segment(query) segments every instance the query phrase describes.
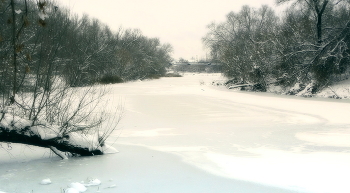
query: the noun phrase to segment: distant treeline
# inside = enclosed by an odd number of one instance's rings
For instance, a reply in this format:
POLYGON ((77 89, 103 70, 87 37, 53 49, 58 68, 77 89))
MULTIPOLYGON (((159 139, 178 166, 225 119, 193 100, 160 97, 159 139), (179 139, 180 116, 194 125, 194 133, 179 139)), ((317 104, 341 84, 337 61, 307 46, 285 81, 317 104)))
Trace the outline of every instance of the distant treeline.
POLYGON ((169 66, 169 70, 176 72, 185 73, 183 72, 201 73, 218 73, 222 72, 222 70, 221 65, 217 64, 213 64, 206 62, 206 63, 199 64, 201 63, 195 64, 186 63, 180 64, 173 64, 169 66))
POLYGON ((14 81, 18 84, 17 89, 25 88, 19 86, 34 77, 36 84, 48 84, 46 80, 53 76, 62 77, 69 86, 83 86, 93 84, 97 82, 125 81, 165 75, 166 66, 171 60, 170 54, 173 48, 168 44, 162 44, 158 38, 149 38, 143 35, 138 29, 120 29, 113 32, 108 26, 86 15, 80 17, 71 14, 69 10, 54 2, 44 1, 18 0, 14 1, 8 0, 1 0, 0 5, 0 89, 1 93, 7 93, 12 89, 14 81), (13 57, 13 44, 15 44, 16 57, 13 57), (15 15, 12 14, 12 1, 15 11, 15 15))
POLYGON ((238 13, 231 12, 226 17, 226 21, 221 23, 213 23, 208 26, 209 33, 202 40, 210 50, 212 60, 222 64, 223 73, 238 84, 245 83, 256 84, 261 91, 265 91, 267 86, 272 83, 288 89, 298 85, 299 90, 294 92, 298 92, 307 88, 309 93, 314 93, 331 83, 335 79, 347 73, 350 65, 350 8, 350 2, 346 0, 307 0, 303 1, 293 0, 277 0, 277 3, 290 2, 289 6, 282 17, 277 16, 274 10, 267 6, 255 9, 245 5, 238 13))

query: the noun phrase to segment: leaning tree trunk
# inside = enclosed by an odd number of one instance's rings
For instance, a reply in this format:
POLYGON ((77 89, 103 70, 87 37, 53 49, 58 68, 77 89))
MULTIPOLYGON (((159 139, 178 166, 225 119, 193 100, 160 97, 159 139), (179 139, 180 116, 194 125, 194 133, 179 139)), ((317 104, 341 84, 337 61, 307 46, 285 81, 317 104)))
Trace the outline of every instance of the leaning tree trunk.
MULTIPOLYGON (((52 150, 56 149, 63 152, 68 152, 73 154, 77 154, 82 156, 86 156, 103 155, 103 147, 99 144, 90 145, 89 147, 86 145, 82 145, 71 139, 75 136, 81 136, 85 134, 79 133, 71 133, 64 135, 55 134, 54 129, 49 126, 45 126, 41 125, 37 126, 31 126, 27 124, 26 125, 24 120, 16 122, 11 120, 9 121, 5 120, 7 116, 0 121, 0 142, 18 143, 36 146, 40 147, 49 148, 52 150)), ((59 155, 62 159, 63 157, 59 155)))
POLYGON ((50 148, 50 146, 54 147, 63 152, 69 152, 73 154, 77 154, 83 156, 87 156, 102 155, 103 153, 102 151, 97 149, 95 150, 89 150, 89 148, 85 147, 75 146, 74 144, 70 144, 67 138, 63 137, 59 137, 51 139, 46 140, 37 135, 32 132, 26 127, 16 131, 7 129, 8 128, 0 127, 0 141, 3 142, 18 143, 30 145, 47 148, 50 148))
POLYGON ((69 143, 69 142, 68 138, 64 137, 59 137, 51 139, 43 139, 38 135, 30 131, 31 130, 27 127, 23 128, 19 130, 10 130, 6 128, 2 127, 0 127, 0 141, 3 142, 19 143, 24 144, 47 148, 54 147, 63 152, 69 152, 73 154, 78 154, 82 156, 87 156, 102 155, 103 153, 102 151, 98 149, 92 150, 86 147, 77 146, 73 144, 69 143))

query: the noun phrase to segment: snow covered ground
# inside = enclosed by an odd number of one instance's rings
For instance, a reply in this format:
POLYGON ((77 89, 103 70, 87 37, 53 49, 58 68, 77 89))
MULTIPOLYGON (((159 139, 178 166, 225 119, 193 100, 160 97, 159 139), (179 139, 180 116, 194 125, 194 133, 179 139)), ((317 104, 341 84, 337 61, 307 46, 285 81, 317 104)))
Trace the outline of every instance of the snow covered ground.
MULTIPOLYGON (((348 177, 350 170, 350 121, 349 117, 350 101, 346 99, 342 100, 319 98, 303 98, 292 96, 280 96, 268 93, 251 93, 228 90, 223 87, 211 86, 211 81, 223 79, 219 74, 187 74, 181 78, 164 78, 157 80, 110 85, 109 104, 106 108, 112 108, 122 103, 125 109, 124 116, 113 136, 107 141, 118 149, 121 153, 102 156, 78 158, 63 160, 53 157, 44 149, 15 145, 8 153, 4 150, 0 150, 0 192, 14 193, 60 192, 76 181, 83 184, 92 179, 101 181, 100 185, 88 187, 86 192, 186 192, 190 193, 199 192, 203 193, 232 192, 249 193, 272 192, 341 193, 350 192, 348 177), (45 185, 39 184, 48 178, 52 182, 45 185)), ((347 84, 343 83, 339 89, 348 90, 347 84)), ((336 85, 333 90, 338 89, 336 85)))

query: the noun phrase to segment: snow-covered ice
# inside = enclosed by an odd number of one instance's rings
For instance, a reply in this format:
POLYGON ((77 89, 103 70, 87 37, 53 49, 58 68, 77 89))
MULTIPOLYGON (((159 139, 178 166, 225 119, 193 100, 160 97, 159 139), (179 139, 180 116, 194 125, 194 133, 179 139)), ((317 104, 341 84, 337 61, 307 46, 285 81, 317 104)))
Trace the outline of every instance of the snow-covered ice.
POLYGON ((107 144, 105 144, 101 147, 103 149, 101 150, 105 153, 103 154, 112 154, 120 152, 115 148, 107 144))
POLYGON ((66 190, 65 188, 65 193, 80 193, 80 191, 74 188, 67 188, 66 190))
POLYGON ((51 184, 52 183, 50 179, 48 178, 44 179, 40 182, 40 184, 45 185, 51 184))
POLYGON ((86 186, 78 182, 74 182, 70 184, 69 187, 77 190, 80 192, 84 192, 88 189, 85 187, 86 186))
POLYGON ((91 179, 85 184, 83 185, 87 187, 90 186, 97 186, 101 184, 101 181, 98 179, 91 179))
POLYGON ((110 185, 109 187, 106 188, 114 188, 118 186, 116 184, 112 184, 114 185, 110 185))
MULTIPOLYGON (((223 87, 213 87, 210 82, 223 78, 218 74, 188 74, 181 78, 164 78, 157 80, 110 85, 111 92, 108 97, 112 99, 106 109, 117 106, 122 98, 125 114, 118 128, 107 142, 118 149, 120 153, 101 156, 76 158, 61 160, 57 158, 43 158, 44 150, 20 146, 12 144, 11 157, 6 151, 0 150, 0 190, 10 193, 15 192, 59 192, 73 182, 79 182, 97 178, 101 183, 96 186, 89 186, 87 192, 187 192, 192 193, 201 192, 281 193, 285 192, 326 193, 350 193, 347 176, 350 172, 350 119, 348 118, 350 103, 347 99, 341 100, 318 98, 303 98, 292 96, 279 96, 268 93, 251 93, 228 90, 223 87), (42 186, 37 182, 48 177, 54 182, 48 186, 42 186)), ((336 92, 340 92, 337 86, 332 86, 336 92)), ((50 157, 50 153, 45 153, 44 157, 50 157)))

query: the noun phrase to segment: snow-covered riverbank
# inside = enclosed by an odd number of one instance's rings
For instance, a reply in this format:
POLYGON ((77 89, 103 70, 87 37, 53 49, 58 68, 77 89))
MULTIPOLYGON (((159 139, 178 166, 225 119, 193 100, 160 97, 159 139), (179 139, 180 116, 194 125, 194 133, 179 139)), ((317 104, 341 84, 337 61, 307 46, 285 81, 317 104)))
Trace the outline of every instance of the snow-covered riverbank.
POLYGON ((72 182, 80 182, 89 178, 96 178, 102 181, 101 185, 88 188, 87 192, 172 192, 241 192, 245 193, 266 192, 303 192, 314 193, 349 192, 346 174, 350 172, 350 121, 347 116, 350 105, 348 100, 322 99, 308 99, 291 96, 279 96, 268 93, 250 93, 234 91, 212 86, 210 82, 223 78, 216 74, 188 74, 181 78, 164 78, 157 80, 111 85, 109 108, 115 106, 122 102, 126 111, 118 129, 108 142, 118 149, 121 153, 90 158, 76 158, 65 161, 53 158, 28 161, 43 156, 43 150, 16 147, 10 151, 16 159, 9 160, 7 152, 0 151, 2 163, 0 167, 0 190, 7 193, 18 192, 59 192, 72 182), (40 185, 41 180, 48 178, 53 182, 48 185, 40 185), (113 185, 113 189, 105 188, 113 185), (4 163, 9 161, 16 163, 4 163))

